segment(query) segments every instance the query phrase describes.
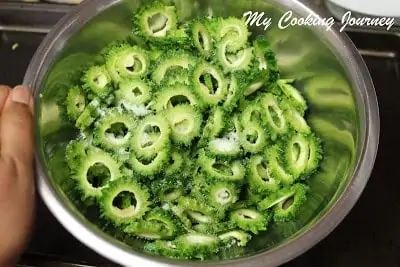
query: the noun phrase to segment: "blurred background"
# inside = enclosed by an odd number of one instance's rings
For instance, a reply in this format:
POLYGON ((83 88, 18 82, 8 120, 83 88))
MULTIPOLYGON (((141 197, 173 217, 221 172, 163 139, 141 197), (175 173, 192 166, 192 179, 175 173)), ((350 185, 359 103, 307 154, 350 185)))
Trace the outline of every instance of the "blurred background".
MULTIPOLYGON (((366 62, 374 82, 380 106, 381 126, 380 148, 373 173, 367 186, 356 206, 341 224, 324 240, 302 256, 284 265, 284 267, 340 267, 377 267, 399 267, 400 259, 400 203, 398 199, 399 178, 400 172, 397 161, 398 150, 396 146, 400 132, 396 124, 400 114, 400 106, 398 102, 400 96, 400 1, 396 0, 331 0, 327 1, 316 0, 310 1, 322 12, 328 16, 334 16, 339 22, 344 13, 351 9, 353 17, 378 16, 396 16, 395 25, 390 31, 375 27, 347 27, 346 32, 355 44, 366 62), (380 9, 373 3, 379 3, 380 9)), ((27 67, 39 44, 59 19, 82 1, 78 0, 18 0, 10 1, 0 0, 0 82, 12 86, 21 83, 27 67)), ((88 249, 73 238, 54 218, 38 197, 38 220, 31 245, 18 266, 23 267, 69 267, 116 266, 88 249)))

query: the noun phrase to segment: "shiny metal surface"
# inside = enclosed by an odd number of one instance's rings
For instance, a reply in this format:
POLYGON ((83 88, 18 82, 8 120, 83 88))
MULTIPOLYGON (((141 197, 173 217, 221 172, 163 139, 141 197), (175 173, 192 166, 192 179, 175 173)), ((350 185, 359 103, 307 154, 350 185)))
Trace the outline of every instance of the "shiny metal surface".
MULTIPOLYGON (((95 251, 113 261, 125 266, 257 266, 270 267, 280 265, 305 252, 329 234, 348 213, 356 202, 367 182, 375 160, 379 137, 379 115, 375 91, 366 66, 349 39, 334 28, 328 31, 324 28, 289 28, 284 31, 272 26, 268 31, 285 77, 299 77, 299 85, 310 105, 308 120, 324 141, 325 155, 320 172, 309 180, 313 192, 296 223, 273 226, 266 235, 255 238, 246 249, 233 251, 220 255, 208 262, 178 262, 145 255, 140 252, 141 243, 133 243, 132 248, 115 240, 90 223, 68 199, 64 192, 68 189, 68 172, 62 162, 63 149, 66 142, 74 137, 74 128, 62 121, 56 105, 57 91, 68 89, 85 63, 96 59, 95 54, 112 40, 126 37, 130 32, 130 16, 142 1, 93 0, 84 2, 62 19, 41 44, 26 73, 24 83, 32 88, 36 101, 36 117, 37 163, 39 190, 46 204, 63 226, 80 241, 95 251)), ((286 0, 240 2, 213 0, 195 2, 191 0, 179 2, 185 4, 182 15, 189 17, 211 11, 216 15, 241 15, 246 11, 264 11, 276 21, 286 11, 290 9, 296 14, 305 17, 314 12, 311 7, 298 1, 286 0)), ((261 28, 253 27, 254 34, 265 34, 261 28)))

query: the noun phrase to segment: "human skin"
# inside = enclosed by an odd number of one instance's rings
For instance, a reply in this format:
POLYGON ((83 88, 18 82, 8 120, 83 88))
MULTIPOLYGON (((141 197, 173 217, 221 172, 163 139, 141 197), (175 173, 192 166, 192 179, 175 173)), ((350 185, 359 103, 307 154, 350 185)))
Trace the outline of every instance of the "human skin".
POLYGON ((35 214, 35 195, 33 166, 34 162, 33 123, 33 100, 30 94, 26 88, 19 86, 12 89, 9 86, 0 86, 0 267, 7 267, 15 266, 26 247, 29 241, 35 214))

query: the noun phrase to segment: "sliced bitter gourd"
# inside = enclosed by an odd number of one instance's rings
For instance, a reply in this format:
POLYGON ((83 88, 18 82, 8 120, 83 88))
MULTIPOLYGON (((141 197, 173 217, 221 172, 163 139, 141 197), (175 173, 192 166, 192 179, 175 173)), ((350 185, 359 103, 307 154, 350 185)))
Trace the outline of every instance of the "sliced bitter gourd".
POLYGON ((265 212, 261 213, 254 208, 242 208, 231 212, 230 216, 230 220, 236 224, 241 230, 252 232, 253 234, 257 234, 262 231, 266 231, 271 217, 269 213, 265 212))
POLYGON ((291 185, 295 181, 295 177, 287 170, 282 157, 283 152, 281 147, 279 145, 275 145, 271 147, 270 147, 268 151, 266 151, 266 155, 269 169, 272 176, 276 179, 278 179, 281 184, 286 186, 291 185))
POLYGON ((130 114, 120 112, 117 108, 113 108, 106 111, 105 117, 101 117, 95 124, 93 144, 97 146, 100 146, 106 150, 115 151, 125 150, 129 148, 130 140, 132 136, 131 132, 135 123, 135 121, 130 114))
POLYGON ((309 153, 307 165, 306 170, 305 168, 304 176, 309 176, 311 175, 317 170, 320 163, 323 157, 323 151, 322 142, 320 138, 314 134, 310 134, 307 136, 309 147, 309 153))
POLYGON ((181 196, 178 201, 178 206, 184 213, 189 219, 197 223, 214 223, 218 221, 218 220, 223 214, 211 206, 194 198, 190 198, 185 196, 181 196))
POLYGON ((108 187, 102 190, 102 196, 100 202, 102 213, 103 216, 117 225, 128 224, 143 217, 147 211, 149 211, 151 203, 149 200, 150 198, 150 194, 147 187, 138 183, 134 178, 123 177, 123 178, 118 179, 111 182, 108 187))
POLYGON ((151 185, 151 189, 153 193, 157 198, 158 199, 163 202, 173 202, 179 199, 184 193, 184 185, 181 180, 175 179, 172 177, 168 177, 161 180, 155 180, 151 185))
POLYGON ((184 259, 189 257, 189 255, 186 255, 185 252, 178 249, 176 245, 173 241, 163 240, 157 240, 155 241, 150 243, 146 243, 144 246, 144 251, 154 255, 158 255, 174 259, 184 259))
POLYGON ((156 111, 160 111, 174 107, 180 104, 188 104, 192 106, 197 106, 197 107, 201 106, 200 102, 194 93, 190 89, 188 86, 180 84, 176 84, 169 86, 162 89, 157 94, 155 103, 154 107, 156 111))
POLYGON ((172 87, 176 85, 183 85, 190 86, 190 77, 189 73, 190 73, 188 69, 181 68, 177 68, 169 71, 168 72, 164 77, 162 81, 160 86, 163 88, 166 87, 172 87))
POLYGON ((259 193, 270 192, 274 192, 278 190, 280 186, 279 180, 278 180, 271 175, 271 172, 269 167, 267 161, 263 155, 254 155, 250 158, 248 167, 249 167, 248 181, 250 186, 250 189, 254 192, 259 193))
POLYGON ((136 237, 140 239, 147 240, 159 240, 164 239, 167 235, 164 224, 152 221, 151 222, 146 220, 141 219, 141 220, 131 222, 122 230, 126 233, 130 235, 134 235, 136 237))
POLYGON ((201 133, 202 117, 200 112, 196 110, 193 106, 189 105, 178 105, 178 106, 171 108, 167 110, 165 116, 169 122, 171 131, 171 135, 173 142, 179 145, 189 146, 194 138, 198 137, 201 133))
POLYGON ((279 135, 285 134, 288 130, 287 120, 284 115, 283 111, 278 100, 274 95, 267 93, 260 99, 260 103, 265 113, 265 122, 270 132, 271 138, 274 139, 279 135))
POLYGON ((168 150, 164 149, 163 151, 157 152, 156 153, 153 157, 144 159, 144 158, 137 157, 136 154, 132 153, 130 160, 130 164, 131 164, 134 171, 135 172, 143 176, 145 176, 149 178, 154 178, 155 175, 162 173, 169 160, 168 150))
POLYGON ((162 115, 158 114, 154 115, 148 116, 143 119, 134 131, 132 140, 131 147, 135 153, 139 158, 143 158, 147 159, 153 157, 158 153, 163 151, 167 149, 170 144, 170 135, 171 131, 169 123, 165 119, 162 115))
POLYGON ((207 21, 206 17, 201 19, 197 19, 192 22, 191 25, 190 29, 194 47, 196 48, 200 55, 207 59, 211 56, 211 54, 213 46, 213 41, 209 31, 207 27, 207 21))
POLYGON ((284 160, 287 169, 292 175, 293 179, 296 179, 302 175, 306 170, 310 154, 309 140, 303 135, 298 133, 291 136, 285 144, 284 150, 285 160, 284 160))
POLYGON ((148 239, 169 239, 173 238, 179 234, 183 231, 179 221, 172 212, 158 207, 153 209, 146 214, 143 220, 133 223, 127 226, 124 230, 126 233, 130 233, 135 235, 141 238, 148 239))
POLYGON ((86 157, 80 157, 76 163, 78 164, 76 168, 72 171, 72 177, 77 181, 79 188, 84 198, 100 197, 102 194, 102 189, 109 186, 110 181, 119 179, 121 176, 120 168, 120 164, 115 160, 107 153, 97 148, 93 147, 86 147, 86 157))
POLYGON ((185 164, 185 160, 187 160, 188 159, 184 159, 184 153, 176 149, 171 149, 171 153, 169 164, 166 168, 165 170, 165 174, 168 176, 178 176, 180 172, 181 173, 182 173, 182 169, 186 167, 185 164))
POLYGON ((248 122, 244 128, 240 131, 239 135, 240 143, 244 150, 244 151, 249 152, 255 154, 260 152, 263 151, 267 144, 267 139, 268 137, 266 132, 262 126, 256 123, 248 122))
POLYGON ((214 66, 207 62, 200 62, 194 69, 192 74, 191 79, 195 92, 198 96, 205 104, 210 105, 216 105, 224 100, 227 93, 227 82, 225 77, 222 71, 218 67, 214 66))
POLYGON ((159 58, 155 64, 154 70, 151 75, 153 81, 157 84, 161 84, 165 78, 169 76, 170 73, 178 70, 180 71, 187 70, 191 67, 195 66, 197 60, 191 54, 181 50, 177 50, 179 51, 168 52, 164 55, 159 58))
POLYGON ((195 258, 204 259, 213 254, 218 252, 219 240, 217 236, 207 234, 195 233, 188 233, 178 237, 174 242, 176 245, 178 250, 182 251, 183 254, 191 258, 195 258))
POLYGON ((193 226, 193 230, 200 233, 207 234, 215 235, 220 233, 236 229, 236 225, 230 221, 225 221, 225 220, 220 222, 211 224, 200 223, 196 225, 193 226))
POLYGON ((293 220, 301 206, 305 202, 307 198, 307 194, 309 191, 309 187, 301 183, 297 183, 289 187, 286 187, 273 194, 269 196, 258 204, 258 208, 261 210, 265 210, 272 209, 274 214, 273 216, 275 221, 282 222, 293 220))
POLYGON ((234 182, 242 181, 245 175, 245 169, 241 161, 237 160, 227 160, 212 158, 207 155, 202 149, 199 153, 199 157, 198 162, 202 169, 207 175, 211 179, 215 179, 225 181, 236 181, 234 182))
POLYGON ((87 102, 86 97, 83 91, 80 87, 75 86, 71 88, 70 88, 67 96, 65 106, 66 106, 67 114, 70 120, 75 121, 78 119, 78 118, 83 112, 86 106, 87 102))
POLYGON ((137 46, 123 45, 111 51, 107 57, 106 67, 111 77, 115 84, 117 84, 123 80, 127 78, 134 78, 143 77, 147 74, 149 67, 149 58, 146 51, 141 48, 137 46))
POLYGON ((142 8, 136 13, 134 21, 134 30, 136 35, 143 37, 148 40, 163 38, 167 36, 170 31, 177 29, 177 20, 176 7, 174 6, 164 5, 158 2, 154 2, 151 6, 148 5, 142 8))
POLYGON ((282 79, 277 81, 277 86, 287 98, 289 103, 302 115, 304 115, 304 112, 308 109, 306 101, 302 95, 294 86, 290 84, 291 80, 282 80, 282 79))
POLYGON ((235 74, 231 74, 231 75, 227 77, 228 85, 226 98, 222 106, 225 111, 230 112, 235 109, 239 100, 242 95, 242 90, 240 90, 244 87, 239 86, 238 80, 235 74))
POLYGON ((142 79, 138 78, 127 79, 122 81, 119 85, 119 89, 115 93, 117 101, 125 106, 139 106, 147 104, 151 100, 152 96, 152 91, 151 87, 148 82, 142 79))
POLYGON ((242 109, 242 113, 240 117, 240 120, 242 128, 245 128, 247 125, 247 123, 255 123, 261 126, 263 126, 264 125, 263 118, 265 115, 265 113, 263 109, 258 101, 243 101, 240 105, 242 109))
POLYGON ((233 231, 229 231, 222 233, 219 234, 218 237, 223 242, 228 245, 235 244, 239 245, 237 246, 245 247, 247 244, 251 239, 251 235, 243 231, 239 230, 231 230, 233 231))
POLYGON ((294 107, 289 106, 287 107, 286 107, 284 111, 284 115, 288 122, 294 130, 300 133, 305 134, 310 134, 312 130, 311 129, 306 120, 294 107))
POLYGON ((211 205, 220 210, 220 209, 225 210, 238 200, 239 196, 239 191, 236 184, 232 183, 224 182, 218 182, 211 184, 209 187, 209 193, 208 198, 211 205))
POLYGON ((280 78, 280 74, 278 66, 278 62, 275 54, 271 47, 270 43, 266 36, 260 35, 255 39, 253 43, 254 51, 255 58, 257 63, 255 67, 259 70, 259 72, 255 71, 258 75, 262 74, 267 76, 268 85, 272 85, 280 78))
POLYGON ((80 138, 71 141, 67 144, 65 152, 65 159, 67 164, 70 169, 74 171, 79 170, 80 166, 79 162, 83 161, 87 156, 87 150, 91 147, 91 143, 88 140, 80 138))
POLYGON ((240 70, 245 71, 249 71, 250 67, 253 57, 253 47, 248 47, 238 51, 229 53, 228 51, 230 46, 232 46, 236 43, 237 35, 231 34, 228 35, 221 41, 217 44, 217 56, 218 62, 221 66, 224 72, 227 73, 235 72, 240 70))
POLYGON ((105 66, 94 66, 88 69, 82 78, 83 88, 86 92, 90 94, 98 97, 102 99, 106 98, 112 91, 113 89, 111 82, 111 78, 105 66))
POLYGON ((211 155, 216 157, 223 158, 229 158, 233 159, 235 158, 242 152, 241 147, 241 143, 239 142, 239 138, 238 134, 234 132, 231 132, 219 138, 215 138, 211 139, 210 140, 207 147, 207 151, 211 153, 211 155))
POLYGON ((230 43, 228 47, 228 52, 235 52, 244 47, 248 43, 248 39, 251 33, 250 33, 247 25, 244 19, 241 19, 233 17, 222 19, 216 19, 214 23, 215 31, 213 37, 219 42, 227 37, 225 36, 231 35, 235 36, 234 42, 230 43))
POLYGON ((223 131, 226 125, 226 118, 225 113, 223 109, 219 107, 214 107, 216 108, 211 109, 209 117, 208 117, 205 125, 199 142, 201 146, 205 144, 209 139, 216 137, 223 131))

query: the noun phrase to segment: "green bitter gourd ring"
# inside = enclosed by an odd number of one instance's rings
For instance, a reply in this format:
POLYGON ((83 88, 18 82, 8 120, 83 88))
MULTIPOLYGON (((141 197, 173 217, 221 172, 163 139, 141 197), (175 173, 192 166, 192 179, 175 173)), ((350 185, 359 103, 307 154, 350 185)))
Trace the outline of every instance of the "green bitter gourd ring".
POLYGON ((196 106, 198 107, 201 105, 198 99, 194 93, 190 90, 188 86, 180 84, 175 84, 164 88, 157 93, 156 100, 154 106, 155 110, 158 111, 165 110, 176 106, 180 104, 188 104, 192 106, 196 106))
POLYGON ((133 135, 132 142, 132 148, 136 155, 140 158, 148 159, 155 156, 159 152, 165 150, 170 143, 170 136, 171 130, 168 122, 161 114, 147 116, 143 119, 135 130, 133 135))
POLYGON ((270 192, 274 192, 278 190, 280 186, 279 180, 275 179, 271 174, 267 161, 262 155, 253 155, 249 161, 249 174, 248 176, 250 188, 253 192, 259 193, 270 192))
POLYGON ((209 178, 226 181, 240 181, 244 179, 245 173, 245 169, 241 161, 237 160, 230 161, 228 160, 221 160, 207 156, 203 149, 199 154, 199 164, 202 168, 203 171, 207 174, 209 178))
POLYGON ((231 212, 230 219, 233 222, 242 230, 252 232, 253 234, 257 234, 261 231, 267 230, 267 226, 271 216, 267 213, 262 213, 258 211, 254 208, 242 208, 231 212))
POLYGON ((135 32, 146 38, 163 38, 167 36, 168 32, 176 29, 177 25, 177 19, 176 10, 175 6, 168 6, 156 3, 151 6, 147 6, 139 10, 135 16, 136 26, 135 32))
POLYGON ((287 165, 287 168, 294 178, 300 177, 306 169, 308 163, 310 152, 309 142, 307 138, 300 134, 296 134, 290 138, 287 143, 285 147, 285 161, 287 165))
POLYGON ((148 239, 169 239, 175 237, 181 230, 180 224, 178 220, 171 211, 168 211, 158 207, 159 208, 155 208, 148 212, 142 220, 131 224, 124 229, 125 232, 133 234, 141 238, 148 239))
POLYGON ((225 73, 233 72, 242 70, 245 71, 249 70, 253 57, 253 50, 251 47, 242 49, 237 52, 233 53, 229 53, 228 50, 229 46, 235 43, 236 35, 230 35, 225 37, 222 41, 218 43, 217 48, 217 56, 219 64, 221 65, 225 73))
POLYGON ((116 49, 111 51, 107 57, 106 66, 109 73, 114 82, 118 84, 122 80, 128 78, 136 78, 145 76, 147 74, 149 66, 149 59, 146 51, 141 48, 137 46, 122 45, 122 46, 116 49))
POLYGON ((205 104, 212 105, 216 105, 224 99, 226 95, 227 91, 227 82, 225 77, 220 69, 206 62, 202 62, 196 66, 193 72, 192 79, 193 86, 196 93, 199 97, 205 104))
POLYGON ((146 187, 136 182, 134 178, 127 178, 125 177, 111 182, 108 187, 102 190, 102 197, 100 201, 103 216, 105 217, 117 225, 126 224, 139 219, 144 216, 147 211, 148 211, 151 204, 149 191, 146 187))
POLYGON ((67 96, 66 103, 67 114, 70 120, 75 121, 78 119, 78 118, 83 112, 86 106, 87 101, 85 96, 81 88, 75 86, 71 88, 70 89, 67 96))
POLYGON ((122 81, 119 85, 119 89, 115 93, 118 102, 122 104, 126 107, 133 106, 141 106, 146 104, 150 101, 152 96, 151 89, 150 85, 146 81, 139 78, 133 78, 127 79, 122 81))
POLYGON ((265 114, 266 123, 268 127, 271 132, 271 134, 281 135, 287 132, 288 127, 287 126, 287 121, 285 117, 277 99, 271 94, 265 94, 261 99, 260 103, 266 115, 265 114))
POLYGON ((169 122, 171 131, 172 140, 177 144, 189 146, 195 137, 198 137, 201 133, 202 118, 200 113, 193 107, 190 105, 180 105, 167 110, 165 116, 169 122))
POLYGON ((107 150, 115 151, 124 150, 128 148, 130 143, 132 129, 135 124, 135 121, 130 114, 120 112, 118 109, 114 108, 109 110, 104 117, 100 118, 95 124, 93 144, 100 146, 107 150))
POLYGON ((83 89, 87 92, 96 96, 102 99, 106 98, 110 94, 112 90, 111 82, 111 78, 105 66, 94 66, 89 68, 86 72, 82 78, 83 85, 83 89))
POLYGON ((102 193, 102 189, 108 186, 109 182, 115 180, 119 179, 121 175, 119 168, 120 167, 119 163, 115 160, 107 153, 97 148, 93 147, 88 147, 86 153, 86 157, 80 157, 77 162, 78 166, 76 168, 73 173, 73 177, 78 183, 79 189, 82 193, 85 198, 100 197, 102 193))
POLYGON ((206 58, 206 59, 210 57, 211 53, 212 45, 212 38, 209 31, 206 26, 206 22, 203 20, 198 20, 194 22, 193 23, 191 27, 191 32, 194 46, 199 52, 202 56, 206 58))

